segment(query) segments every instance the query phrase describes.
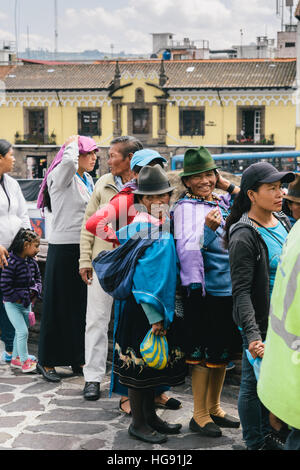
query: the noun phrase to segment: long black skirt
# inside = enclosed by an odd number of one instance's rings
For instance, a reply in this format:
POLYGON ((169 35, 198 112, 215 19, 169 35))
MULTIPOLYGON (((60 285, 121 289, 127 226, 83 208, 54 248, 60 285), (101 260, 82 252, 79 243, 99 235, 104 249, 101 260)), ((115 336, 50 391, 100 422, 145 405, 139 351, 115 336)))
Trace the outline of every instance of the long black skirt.
POLYGON ((63 244, 57 245, 49 244, 45 271, 43 304, 40 331, 38 358, 41 365, 50 367, 59 366, 83 365, 85 361, 84 344, 85 328, 87 293, 87 288, 79 274, 79 258, 80 252, 78 244, 63 244))
POLYGON ((175 386, 184 383, 187 372, 187 367, 185 361, 185 357, 182 348, 182 320, 174 315, 174 320, 167 333, 167 337, 169 353, 169 358, 167 366, 162 370, 158 370, 150 367, 144 362, 140 353, 140 345, 147 333, 151 328, 147 318, 141 306, 137 304, 132 294, 127 300, 117 326, 115 337, 114 362, 114 373, 118 375, 119 381, 123 385, 130 388, 143 389, 152 389, 159 386, 175 386))
POLYGON ((189 364, 195 364, 204 363, 212 365, 226 364, 239 355, 242 351, 241 336, 233 320, 232 313, 233 308, 231 296, 222 297, 209 295, 202 296, 202 288, 189 291, 186 290, 183 298, 184 312, 184 326, 183 330, 184 346, 184 350, 186 354, 186 359, 189 364))

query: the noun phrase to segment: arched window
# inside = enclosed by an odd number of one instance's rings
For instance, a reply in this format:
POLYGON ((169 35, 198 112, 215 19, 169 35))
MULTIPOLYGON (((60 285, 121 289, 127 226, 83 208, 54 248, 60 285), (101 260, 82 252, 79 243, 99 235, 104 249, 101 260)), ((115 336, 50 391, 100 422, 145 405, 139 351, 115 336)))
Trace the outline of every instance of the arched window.
POLYGON ((144 102, 144 90, 141 88, 137 88, 135 92, 135 101, 138 103, 144 102))

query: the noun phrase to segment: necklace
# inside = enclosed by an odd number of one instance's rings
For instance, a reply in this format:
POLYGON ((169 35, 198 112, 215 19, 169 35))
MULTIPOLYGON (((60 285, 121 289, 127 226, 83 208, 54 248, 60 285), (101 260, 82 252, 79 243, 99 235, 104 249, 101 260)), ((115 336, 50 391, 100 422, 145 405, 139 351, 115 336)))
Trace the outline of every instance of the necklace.
MULTIPOLYGON (((212 202, 214 201, 209 201, 204 198, 203 197, 194 195, 188 191, 184 194, 186 194, 186 196, 192 199, 194 199, 205 202, 212 202)), ((219 197, 213 194, 212 193, 213 200, 218 200, 216 201, 220 200, 219 197)))

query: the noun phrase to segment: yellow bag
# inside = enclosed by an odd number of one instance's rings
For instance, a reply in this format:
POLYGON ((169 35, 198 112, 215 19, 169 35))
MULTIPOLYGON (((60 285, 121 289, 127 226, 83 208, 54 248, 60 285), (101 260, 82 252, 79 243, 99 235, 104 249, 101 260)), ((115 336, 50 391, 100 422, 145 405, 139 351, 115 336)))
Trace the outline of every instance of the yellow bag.
POLYGON ((167 365, 168 359, 168 344, 166 336, 158 336, 153 333, 151 328, 147 334, 144 339, 140 346, 140 351, 143 359, 146 364, 150 367, 155 368, 160 370, 164 369, 167 365))

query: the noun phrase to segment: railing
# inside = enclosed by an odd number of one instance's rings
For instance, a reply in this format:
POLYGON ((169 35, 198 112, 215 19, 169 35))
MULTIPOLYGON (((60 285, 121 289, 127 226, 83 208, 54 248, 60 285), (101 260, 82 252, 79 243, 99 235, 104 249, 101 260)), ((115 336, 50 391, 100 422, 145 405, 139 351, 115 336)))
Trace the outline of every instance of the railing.
POLYGON ((275 141, 274 134, 272 134, 268 136, 262 135, 255 137, 251 136, 235 135, 227 135, 227 145, 274 145, 275 141))
POLYGON ((45 144, 52 145, 56 145, 56 135, 52 134, 49 136, 50 135, 45 135, 37 134, 39 135, 27 134, 23 135, 17 134, 15 134, 15 144, 26 144, 41 145, 45 144))

